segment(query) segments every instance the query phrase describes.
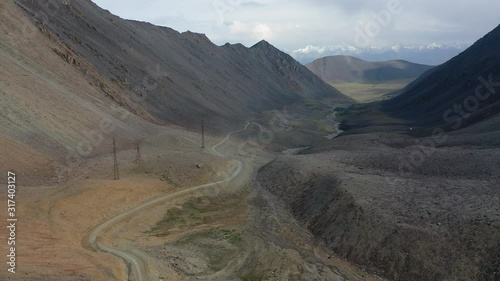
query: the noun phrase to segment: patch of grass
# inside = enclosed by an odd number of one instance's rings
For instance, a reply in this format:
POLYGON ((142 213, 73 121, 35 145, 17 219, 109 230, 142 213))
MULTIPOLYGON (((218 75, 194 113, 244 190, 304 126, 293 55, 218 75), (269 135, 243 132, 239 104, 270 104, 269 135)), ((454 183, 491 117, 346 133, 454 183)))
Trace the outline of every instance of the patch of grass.
POLYGON ((234 245, 239 245, 243 242, 243 238, 241 233, 236 232, 236 230, 228 230, 224 232, 224 238, 229 242, 234 245))
POLYGON ((167 236, 173 232, 196 227, 202 225, 217 223, 229 217, 233 217, 235 212, 238 214, 245 211, 242 208, 244 197, 245 199, 248 194, 244 192, 236 196, 232 195, 227 197, 222 197, 212 198, 203 196, 191 198, 183 203, 172 208, 167 209, 164 217, 148 230, 145 233, 159 237, 163 237, 167 236))
POLYGON ((184 244, 197 243, 205 239, 212 240, 220 241, 224 241, 236 246, 237 246, 243 243, 243 237, 242 233, 234 229, 209 229, 211 230, 202 231, 198 233, 189 236, 181 241, 179 243, 184 244))
POLYGON ((319 124, 319 132, 324 133, 331 133, 335 131, 331 124, 325 123, 323 122, 319 124))
POLYGON ((177 245, 190 245, 190 247, 197 247, 202 254, 206 257, 210 270, 216 272, 223 269, 241 253, 244 240, 242 232, 235 229, 224 229, 219 228, 202 231, 188 236, 174 243, 177 245))
POLYGON ((310 119, 317 121, 326 119, 332 112, 329 110, 327 111, 316 111, 312 112, 312 114, 307 118, 310 119))
POLYGON ((320 100, 316 99, 307 98, 304 102, 305 106, 310 107, 315 107, 323 105, 323 104, 320 100))
POLYGON ((413 80, 399 80, 397 81, 381 83, 336 83, 332 85, 346 95, 354 99, 359 102, 369 102, 386 99, 394 96, 390 94, 403 88, 413 80))
POLYGON ((261 273, 251 272, 245 275, 240 278, 243 281, 259 281, 264 280, 265 276, 261 273))
POLYGON ((167 236, 170 232, 171 229, 187 225, 194 226, 199 225, 204 223, 219 211, 218 207, 207 198, 203 197, 196 197, 198 198, 193 198, 180 206, 168 209, 163 219, 159 221, 156 225, 151 228, 149 232, 159 237, 167 236))

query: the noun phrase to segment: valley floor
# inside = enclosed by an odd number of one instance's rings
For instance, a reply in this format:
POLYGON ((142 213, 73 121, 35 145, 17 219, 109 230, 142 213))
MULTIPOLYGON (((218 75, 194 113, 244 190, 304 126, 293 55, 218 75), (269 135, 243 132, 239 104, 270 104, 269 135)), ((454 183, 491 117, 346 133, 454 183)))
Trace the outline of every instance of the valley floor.
MULTIPOLYGON (((206 149, 199 148, 199 135, 177 129, 160 136, 149 137, 142 145, 143 162, 135 164, 136 150, 127 150, 119 153, 121 177, 119 181, 112 180, 112 156, 92 160, 94 164, 88 166, 90 178, 70 181, 56 186, 21 187, 19 191, 18 270, 15 275, 0 273, 0 279, 5 280, 199 280, 381 280, 336 257, 294 219, 280 202, 253 180, 258 169, 280 154, 262 150, 267 143, 263 135, 273 132, 273 138, 286 147, 291 144, 281 141, 295 134, 299 144, 308 142, 303 132, 294 131, 288 122, 298 126, 308 123, 304 120, 286 120, 280 117, 275 127, 270 123, 261 124, 249 123, 244 131, 235 127, 236 133, 226 138, 208 137, 206 149), (199 187, 208 183, 218 184, 199 187)), ((270 119, 264 114, 261 119, 270 119)))
POLYGON ((500 233, 499 152, 498 148, 459 145, 470 138, 463 135, 450 135, 447 142, 434 149, 422 145, 426 140, 398 134, 376 133, 342 136, 331 140, 326 137, 335 133, 337 123, 332 120, 332 107, 309 100, 305 105, 264 113, 225 136, 207 136, 205 149, 200 148, 198 134, 175 128, 166 128, 164 134, 149 137, 141 144, 142 162, 136 163, 136 150, 123 150, 118 155, 121 179, 114 182, 112 154, 91 160, 78 171, 89 176, 52 186, 19 187, 18 270, 16 275, 0 273, 0 280, 332 280, 385 280, 381 276, 394 280, 497 280, 500 262, 498 258, 500 233), (407 168, 416 152, 424 154, 423 164, 407 168))

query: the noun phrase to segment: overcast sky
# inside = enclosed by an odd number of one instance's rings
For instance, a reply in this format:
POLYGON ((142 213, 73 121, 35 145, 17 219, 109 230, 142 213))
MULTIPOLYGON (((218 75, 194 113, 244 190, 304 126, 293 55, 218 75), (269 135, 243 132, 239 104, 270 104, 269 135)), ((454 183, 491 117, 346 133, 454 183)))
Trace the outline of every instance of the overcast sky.
POLYGON ((319 48, 329 46, 352 46, 358 48, 376 47, 389 48, 396 45, 463 44, 469 44, 475 41, 494 28, 500 23, 500 0, 476 0, 472 1, 456 0, 350 0, 343 1, 325 0, 188 0, 176 1, 154 0, 92 0, 100 6, 123 18, 145 21, 173 28, 181 32, 188 30, 206 34, 214 43, 221 45, 227 42, 244 44, 250 46, 264 39, 279 48, 290 52, 310 46, 319 48))

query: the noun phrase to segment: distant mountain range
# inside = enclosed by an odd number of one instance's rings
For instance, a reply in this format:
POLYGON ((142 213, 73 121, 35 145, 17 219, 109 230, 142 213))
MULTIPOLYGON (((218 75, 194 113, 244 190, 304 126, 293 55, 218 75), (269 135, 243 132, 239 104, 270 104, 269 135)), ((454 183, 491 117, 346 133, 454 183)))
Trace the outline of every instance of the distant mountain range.
POLYGON ((400 91, 399 96, 386 101, 359 107, 357 113, 354 108, 352 113, 355 117, 348 121, 344 122, 344 128, 349 129, 365 127, 373 127, 380 131, 383 126, 390 129, 395 123, 404 122, 408 126, 415 128, 429 128, 442 127, 448 130, 457 130, 473 126, 476 133, 487 134, 480 140, 484 143, 489 139, 494 142, 499 140, 500 124, 500 96, 496 93, 500 92, 500 25, 499 25, 465 51, 443 64, 429 71, 400 91), (381 111, 392 118, 387 122, 373 117, 381 111))
POLYGON ((354 82, 372 82, 376 83, 400 80, 415 79, 433 67, 431 66, 411 63, 407 61, 398 60, 396 61, 372 62, 365 61, 351 56, 331 56, 318 59, 305 66, 321 78, 326 82, 331 84, 335 83, 354 82))
POLYGON ((430 71, 402 90, 401 95, 393 99, 383 103, 383 110, 395 116, 415 122, 422 125, 430 125, 455 123, 452 129, 458 129, 489 118, 499 118, 500 108, 500 96, 494 94, 500 91, 500 24, 499 26, 479 40, 468 49, 444 64, 430 71))
POLYGON ((363 49, 348 45, 322 46, 315 46, 311 45, 295 50, 286 50, 290 55, 303 64, 307 64, 319 58, 329 56, 340 55, 353 56, 364 60, 371 61, 404 60, 427 65, 438 65, 443 63, 457 55, 472 44, 438 44, 434 43, 425 45, 397 45, 385 48, 372 47, 363 49))

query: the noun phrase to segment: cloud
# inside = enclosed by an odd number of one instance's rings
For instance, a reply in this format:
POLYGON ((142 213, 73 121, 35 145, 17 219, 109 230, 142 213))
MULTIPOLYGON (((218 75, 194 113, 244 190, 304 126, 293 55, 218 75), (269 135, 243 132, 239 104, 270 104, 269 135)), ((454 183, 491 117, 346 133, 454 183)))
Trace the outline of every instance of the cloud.
POLYGON ((291 52, 294 54, 316 54, 320 55, 324 53, 327 49, 324 47, 308 45, 304 48, 300 48, 291 52))
POLYGON ((323 46, 317 46, 309 45, 305 47, 290 51, 289 52, 292 56, 299 57, 304 55, 309 56, 314 56, 319 57, 323 55, 342 54, 354 54, 363 50, 351 45, 341 44, 343 45, 323 46))
POLYGON ((272 40, 274 36, 274 34, 270 27, 268 25, 260 23, 258 23, 253 29, 253 33, 257 36, 257 40, 263 39, 268 40, 272 40))
POLYGON ((272 40, 274 37, 274 33, 269 25, 262 23, 245 23, 237 21, 225 24, 228 28, 229 33, 232 38, 239 38, 245 41, 249 39, 256 42, 262 40, 272 40))

